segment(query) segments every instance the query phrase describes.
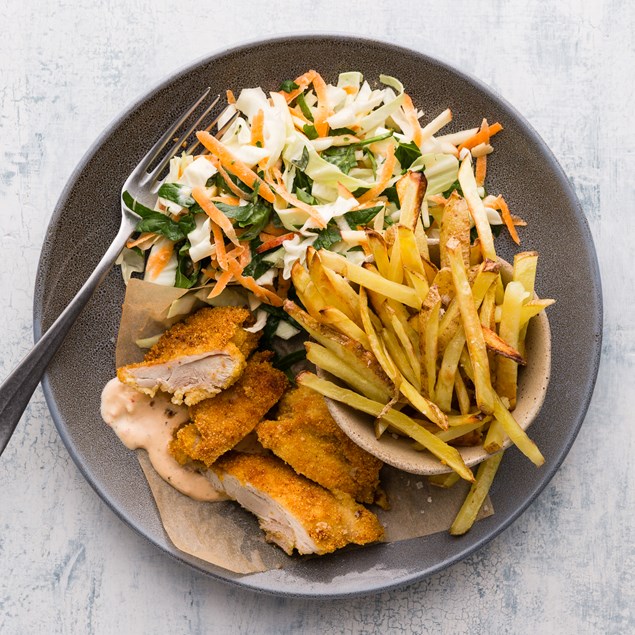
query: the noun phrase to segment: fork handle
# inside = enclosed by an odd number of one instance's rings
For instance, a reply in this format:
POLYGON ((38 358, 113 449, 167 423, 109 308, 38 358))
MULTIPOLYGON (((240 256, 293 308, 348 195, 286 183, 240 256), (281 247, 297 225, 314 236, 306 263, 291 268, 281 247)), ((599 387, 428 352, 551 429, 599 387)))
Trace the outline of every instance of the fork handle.
POLYGON ((2 454, 30 399, 51 360, 63 342, 67 334, 79 315, 111 268, 120 252, 134 229, 136 221, 132 216, 124 212, 122 223, 117 235, 93 272, 67 306, 33 348, 3 383, 0 387, 0 454, 2 454))

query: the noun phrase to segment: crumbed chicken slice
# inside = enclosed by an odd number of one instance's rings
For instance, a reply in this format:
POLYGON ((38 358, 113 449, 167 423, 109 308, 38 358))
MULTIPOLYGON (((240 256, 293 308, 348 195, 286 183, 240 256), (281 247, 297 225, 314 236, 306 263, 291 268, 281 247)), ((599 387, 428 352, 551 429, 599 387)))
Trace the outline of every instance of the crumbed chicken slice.
POLYGON ((202 309, 167 330, 145 356, 144 361, 119 368, 117 374, 120 381, 152 397, 159 389, 172 394, 172 401, 177 404, 192 405, 215 395, 235 382, 243 371, 248 356, 256 346, 259 336, 245 331, 243 325, 252 317, 248 310, 238 307, 211 307, 202 309))
POLYGON ((188 461, 198 461, 209 466, 220 456, 231 449, 241 440, 251 432, 265 415, 278 401, 287 387, 288 382, 284 373, 272 367, 268 360, 273 353, 267 352, 255 353, 249 360, 243 373, 236 383, 213 398, 202 401, 190 408, 191 423, 179 429, 169 448, 174 456, 182 465, 188 461))
POLYGON ((286 392, 279 404, 277 421, 265 420, 258 424, 256 431, 260 443, 289 464, 294 470, 330 490, 345 492, 360 502, 371 503, 375 500, 379 484, 379 471, 384 463, 359 447, 343 433, 331 416, 323 397, 305 386, 286 392))
POLYGON ((333 493, 300 475, 275 456, 230 452, 213 464, 207 474, 215 489, 221 491, 257 516, 267 541, 277 544, 290 556, 295 548, 301 554, 325 554, 350 544, 362 545, 381 540, 383 536, 383 528, 376 516, 344 492, 333 493))

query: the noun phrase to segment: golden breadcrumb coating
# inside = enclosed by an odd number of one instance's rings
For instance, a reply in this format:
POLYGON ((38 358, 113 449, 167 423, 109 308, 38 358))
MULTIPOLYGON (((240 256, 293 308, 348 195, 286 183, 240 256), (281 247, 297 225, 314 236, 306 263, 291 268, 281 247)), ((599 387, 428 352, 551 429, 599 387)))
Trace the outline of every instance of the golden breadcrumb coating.
MULTIPOLYGON (((211 468, 218 476, 221 481, 228 476, 233 476, 244 486, 249 486, 274 501, 284 509, 285 515, 297 521, 315 544, 315 549, 303 553, 327 554, 349 544, 362 545, 382 540, 384 533, 383 528, 375 515, 343 492, 331 492, 293 471, 290 467, 274 456, 231 452, 220 458, 211 468)), ((288 537, 272 529, 272 524, 265 518, 259 522, 265 531, 267 540, 279 544, 290 556, 295 545, 289 545, 288 537)))
POLYGON ((209 466, 220 456, 232 448, 242 439, 251 432, 262 418, 278 401, 289 384, 284 373, 272 367, 268 360, 273 354, 268 352, 255 353, 248 362, 242 375, 232 386, 214 397, 200 402, 190 407, 190 416, 192 423, 180 428, 170 446, 171 453, 179 462, 184 463, 188 460, 199 461, 209 466))
POLYGON ((359 447, 342 432, 333 419, 322 396, 305 387, 300 387, 286 393, 280 402, 277 421, 265 420, 258 424, 256 432, 262 445, 272 451, 299 473, 332 491, 342 491, 363 503, 373 503, 379 484, 379 471, 384 463, 359 447))
POLYGON ((143 362, 127 365, 118 369, 117 374, 120 381, 153 397, 159 388, 173 394, 172 402, 191 405, 210 397, 234 383, 244 370, 247 358, 257 345, 259 334, 253 334, 244 330, 243 325, 253 319, 247 309, 236 307, 208 307, 200 310, 168 329, 146 354, 143 362))

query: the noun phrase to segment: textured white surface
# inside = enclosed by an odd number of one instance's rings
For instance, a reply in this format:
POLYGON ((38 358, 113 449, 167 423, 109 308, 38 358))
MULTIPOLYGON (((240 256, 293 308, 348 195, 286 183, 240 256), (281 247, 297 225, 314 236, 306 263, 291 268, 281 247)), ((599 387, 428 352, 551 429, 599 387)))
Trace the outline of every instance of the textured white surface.
POLYGON ((283 33, 340 31, 375 36, 436 55, 481 78, 518 108, 545 139, 573 182, 594 234, 603 276, 605 311, 603 358, 597 387, 585 425, 564 465, 543 494, 511 528, 478 553, 442 573, 408 588, 363 599, 323 602, 284 600, 250 594, 213 581, 173 562, 121 523, 84 482, 60 441, 39 389, 0 463, 0 632, 5 633, 357 633, 505 633, 625 633, 634 631, 634 480, 628 466, 635 451, 634 415, 627 398, 635 379, 635 282, 629 271, 635 235, 633 215, 635 136, 633 123, 635 51, 633 5, 613 0, 454 2, 269 1, 221 0, 214 2, 139 0, 129 3, 11 0, 0 3, 0 225, 3 342, 0 354, 0 376, 4 377, 30 347, 32 290, 40 247, 52 209, 68 176, 94 138, 121 109, 172 71, 209 52, 248 39, 283 33))

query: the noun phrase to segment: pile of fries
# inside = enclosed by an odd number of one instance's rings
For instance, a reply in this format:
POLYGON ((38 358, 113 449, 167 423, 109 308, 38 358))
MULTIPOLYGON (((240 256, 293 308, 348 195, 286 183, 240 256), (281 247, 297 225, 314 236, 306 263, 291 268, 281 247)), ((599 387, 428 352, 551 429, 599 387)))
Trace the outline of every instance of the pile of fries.
POLYGON ((347 385, 348 389, 305 371, 296 380, 327 397, 373 416, 378 439, 387 431, 412 438, 417 449, 428 451, 454 472, 429 478, 434 484, 449 487, 461 478, 473 483, 469 494, 450 531, 457 536, 469 530, 486 496, 500 462, 507 437, 538 467, 544 463, 543 455, 512 416, 516 404, 518 367, 525 364, 525 338, 529 320, 554 301, 535 299, 534 290, 538 253, 520 252, 514 259, 511 280, 505 285, 501 276, 502 261, 496 257, 492 235, 470 168, 459 175, 463 197, 455 190, 442 208, 437 263, 434 246, 417 223, 426 180, 420 174, 408 172, 397 184, 401 205, 401 221, 382 232, 367 229, 361 242, 369 261, 359 267, 331 250, 308 250, 306 268, 297 261, 292 269, 292 280, 303 309, 287 299, 284 309, 316 340, 305 343, 309 360, 347 385), (475 478, 455 446, 480 445, 492 456, 481 463, 475 478), (472 243, 469 235, 473 219, 479 237, 472 243))

